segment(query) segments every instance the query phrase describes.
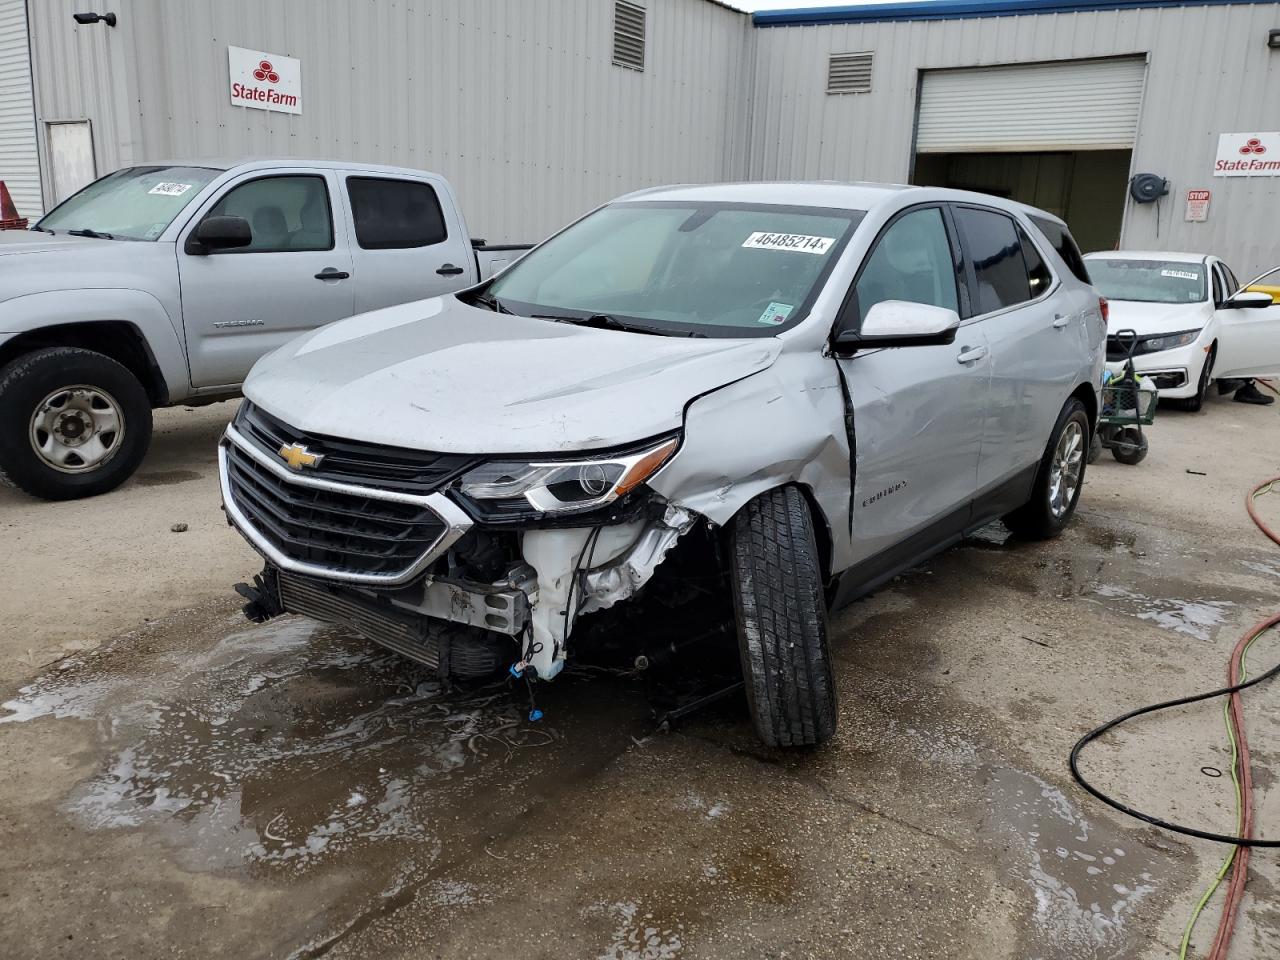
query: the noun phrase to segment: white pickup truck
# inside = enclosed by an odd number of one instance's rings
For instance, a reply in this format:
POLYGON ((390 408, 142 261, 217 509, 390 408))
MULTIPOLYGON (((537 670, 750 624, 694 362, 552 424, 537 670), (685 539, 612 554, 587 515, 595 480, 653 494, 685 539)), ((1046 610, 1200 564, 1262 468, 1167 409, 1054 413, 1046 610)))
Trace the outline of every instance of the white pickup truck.
POLYGON ((70 499, 108 492, 129 477, 141 462, 151 437, 151 408, 180 404, 202 404, 235 396, 254 361, 302 332, 358 313, 460 290, 487 278, 528 249, 528 245, 490 246, 470 238, 451 187, 443 177, 423 171, 353 163, 288 159, 245 162, 206 161, 132 166, 111 173, 67 199, 26 232, 0 232, 0 479, 41 498, 70 499))

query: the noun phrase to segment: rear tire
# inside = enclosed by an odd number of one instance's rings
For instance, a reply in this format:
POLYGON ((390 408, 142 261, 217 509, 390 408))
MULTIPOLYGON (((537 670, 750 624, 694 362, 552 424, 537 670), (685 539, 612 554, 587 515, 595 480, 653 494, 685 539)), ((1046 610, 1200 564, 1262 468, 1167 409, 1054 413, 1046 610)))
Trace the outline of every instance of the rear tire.
POLYGON ((1060 534, 1073 515, 1083 487, 1091 431, 1087 413, 1081 401, 1073 397, 1067 401, 1055 425, 1035 478, 1031 499, 1025 504, 1004 517, 1004 522, 1015 535, 1028 540, 1050 539, 1060 534))
POLYGON ((57 501, 93 496, 114 489, 136 471, 149 445, 152 428, 151 403, 142 385, 128 369, 103 354, 81 348, 61 347, 38 350, 15 359, 0 371, 0 480, 38 498, 57 501))
POLYGON ((730 530, 730 570, 742 668, 751 715, 758 736, 767 746, 800 746, 822 744, 836 732, 838 708, 827 639, 827 614, 813 522, 806 499, 796 487, 774 489, 752 500, 736 516, 730 530))

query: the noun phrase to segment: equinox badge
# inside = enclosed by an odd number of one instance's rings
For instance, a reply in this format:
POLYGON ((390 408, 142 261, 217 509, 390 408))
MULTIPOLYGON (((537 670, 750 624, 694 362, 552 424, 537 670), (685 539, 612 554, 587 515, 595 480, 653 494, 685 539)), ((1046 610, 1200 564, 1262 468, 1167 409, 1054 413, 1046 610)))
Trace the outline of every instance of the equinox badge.
POLYGON ((294 443, 281 446, 278 452, 281 457, 292 470, 299 471, 303 468, 315 469, 324 458, 324 454, 314 454, 308 451, 304 445, 294 443))

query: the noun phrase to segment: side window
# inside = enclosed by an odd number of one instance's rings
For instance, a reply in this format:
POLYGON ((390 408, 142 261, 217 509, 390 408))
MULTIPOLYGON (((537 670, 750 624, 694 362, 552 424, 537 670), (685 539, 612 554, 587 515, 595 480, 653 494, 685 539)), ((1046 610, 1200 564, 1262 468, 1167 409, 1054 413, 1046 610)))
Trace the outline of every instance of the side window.
POLYGON ((955 207, 955 215, 976 274, 976 313, 980 315, 1024 302, 1032 298, 1031 282, 1021 249, 1015 221, 1006 215, 993 211, 968 207, 955 207))
POLYGON ((908 301, 958 310, 955 264, 941 209, 924 208, 907 213, 894 222, 879 239, 864 266, 855 287, 860 325, 874 304, 890 300, 908 301))
POLYGON ((1033 299, 1038 297, 1047 291, 1052 284, 1053 276, 1034 243, 1019 224, 1017 231, 1029 280, 1030 293, 1033 299))
POLYGON ((1239 289, 1240 285, 1236 277, 1230 269, 1225 263, 1219 263, 1223 272, 1225 282, 1224 297, 1229 298, 1239 289))
POLYGON ((1226 297, 1223 287, 1224 287, 1221 270, 1219 266, 1215 264, 1211 272, 1213 285, 1213 298, 1215 305, 1219 305, 1223 303, 1226 297))
POLYGON ((1030 220, 1049 242, 1074 276, 1085 283, 1092 283, 1086 264, 1074 239, 1065 226, 1055 221, 1046 218, 1031 216, 1030 220))
POLYGON ((441 206, 434 190, 428 183, 369 177, 348 177, 346 183, 352 209, 357 242, 361 248, 369 250, 415 248, 441 243, 448 237, 441 206))
POLYGON ((329 250, 333 248, 333 227, 327 186, 323 177, 302 175, 260 178, 234 187, 216 203, 206 216, 237 216, 249 221, 252 232, 252 244, 226 252, 237 253, 329 250))

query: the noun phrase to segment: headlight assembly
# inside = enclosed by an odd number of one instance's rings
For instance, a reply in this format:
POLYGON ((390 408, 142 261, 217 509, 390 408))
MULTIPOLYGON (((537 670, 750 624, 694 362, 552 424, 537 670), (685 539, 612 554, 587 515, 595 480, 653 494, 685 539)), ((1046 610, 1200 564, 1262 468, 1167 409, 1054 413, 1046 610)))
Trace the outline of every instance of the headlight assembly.
POLYGON ((1193 343, 1200 334, 1201 329, 1194 329, 1160 336, 1143 338, 1139 343, 1136 353, 1152 353, 1172 349, 1193 343))
POLYGON ((561 461, 495 461, 483 464, 464 474, 459 485, 459 492, 484 512, 511 519, 541 514, 571 514, 593 510, 613 503, 646 481, 672 456, 678 445, 677 438, 670 438, 650 446, 620 454, 561 461))

